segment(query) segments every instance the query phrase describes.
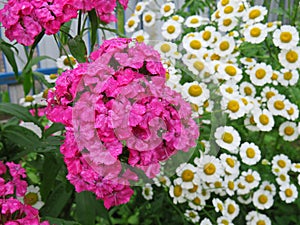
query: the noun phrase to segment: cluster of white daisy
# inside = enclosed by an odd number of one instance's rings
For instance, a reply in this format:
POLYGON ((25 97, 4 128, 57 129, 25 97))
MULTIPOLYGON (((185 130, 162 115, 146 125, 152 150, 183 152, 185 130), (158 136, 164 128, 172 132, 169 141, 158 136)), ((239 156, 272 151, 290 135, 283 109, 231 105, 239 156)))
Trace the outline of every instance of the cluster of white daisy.
MULTIPOLYGON (((283 143, 287 141, 295 145, 300 133, 299 114, 299 102, 292 92, 299 84, 300 55, 299 34, 295 26, 283 25, 278 21, 264 22, 269 11, 263 6, 252 6, 245 0, 220 0, 210 19, 199 15, 190 15, 184 18, 176 12, 176 5, 170 0, 161 5, 157 11, 151 10, 152 1, 141 1, 136 6, 134 15, 128 19, 125 28, 127 32, 133 32, 132 37, 150 44, 149 35, 143 29, 135 32, 140 22, 145 27, 154 27, 158 21, 163 21, 161 28, 162 41, 155 42, 154 48, 160 52, 166 71, 167 85, 181 94, 191 104, 195 118, 205 118, 213 112, 217 111, 227 118, 226 125, 213 124, 213 121, 202 121, 201 127, 212 129, 212 140, 200 140, 204 147, 200 154, 189 163, 182 164, 177 168, 175 178, 170 179, 161 173, 154 182, 167 186, 174 203, 183 203, 188 205, 185 215, 190 221, 204 225, 215 223, 220 224, 233 224, 235 219, 239 214, 241 204, 249 206, 250 211, 245 218, 245 224, 271 224, 271 220, 266 214, 278 198, 287 204, 297 200, 300 183, 300 162, 294 162, 279 146, 271 155, 264 138, 265 133, 274 135, 273 141, 279 140, 283 143), (213 221, 202 209, 209 204, 213 205, 215 213, 219 213, 219 217, 213 221), (249 54, 258 49, 257 55, 249 54), (250 136, 259 138, 251 140, 250 136), (245 131, 250 137, 245 137, 245 131), (214 151, 217 146, 218 152, 214 151)), ((148 184, 143 188, 151 197, 147 199, 153 199, 152 186, 148 184)))

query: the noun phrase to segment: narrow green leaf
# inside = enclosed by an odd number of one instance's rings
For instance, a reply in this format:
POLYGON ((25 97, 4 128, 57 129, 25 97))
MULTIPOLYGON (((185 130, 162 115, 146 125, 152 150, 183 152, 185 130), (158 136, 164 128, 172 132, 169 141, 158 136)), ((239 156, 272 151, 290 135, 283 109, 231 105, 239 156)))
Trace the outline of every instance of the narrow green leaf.
POLYGON ((41 61, 47 59, 49 59, 54 61, 56 60, 49 56, 38 56, 36 57, 35 57, 27 64, 26 65, 23 69, 22 76, 24 73, 28 73, 31 70, 32 66, 36 65, 37 64, 41 61))
POLYGON ((27 70, 29 71, 25 71, 22 73, 23 83, 24 94, 25 96, 28 95, 31 89, 32 85, 32 70, 27 70))
POLYGON ((48 88, 51 88, 55 85, 50 83, 45 79, 45 74, 35 71, 34 70, 33 75, 40 81, 48 88))
POLYGON ((79 225, 81 224, 75 221, 71 221, 57 218, 51 217, 43 217, 42 219, 46 221, 50 221, 48 222, 52 225, 79 225))
POLYGON ((81 63, 86 62, 86 57, 87 51, 86 46, 84 42, 80 36, 76 36, 75 38, 69 40, 68 43, 69 48, 71 53, 77 60, 77 61, 81 63))
POLYGON ((3 52, 12 68, 15 74, 16 79, 18 79, 18 69, 16 61, 14 55, 14 53, 9 45, 1 39, 0 40, 0 48, 2 52, 3 52))
POLYGON ((93 10, 89 11, 88 14, 91 26, 90 32, 91 36, 91 47, 90 45, 91 51, 93 51, 94 46, 96 42, 97 36, 97 31, 99 23, 98 17, 94 8, 93 10))
POLYGON ((75 197, 76 201, 76 208, 75 212, 77 220, 83 225, 88 225, 95 224, 96 217, 95 204, 96 200, 92 193, 88 192, 82 192, 80 193, 76 193, 75 197))
POLYGON ((60 123, 54 123, 45 131, 44 136, 47 137, 54 133, 58 131, 62 131, 64 129, 64 125, 60 123))

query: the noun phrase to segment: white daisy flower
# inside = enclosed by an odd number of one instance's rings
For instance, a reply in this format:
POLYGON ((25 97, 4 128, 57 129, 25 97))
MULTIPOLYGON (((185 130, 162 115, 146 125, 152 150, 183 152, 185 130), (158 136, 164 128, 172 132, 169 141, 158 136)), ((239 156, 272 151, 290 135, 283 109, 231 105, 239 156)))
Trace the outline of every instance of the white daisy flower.
POLYGON ((135 9, 134 14, 138 16, 142 14, 148 4, 148 2, 138 2, 135 7, 135 9))
POLYGON ((220 12, 220 16, 221 18, 226 17, 236 17, 236 10, 237 12, 239 5, 238 6, 238 2, 234 1, 231 1, 230 3, 225 6, 221 7, 218 8, 220 12))
POLYGON ((222 79, 223 79, 227 80, 232 79, 236 82, 239 82, 242 78, 242 70, 237 67, 236 65, 227 63, 221 63, 218 67, 218 76, 222 79))
POLYGON ((229 198, 227 198, 224 203, 224 208, 225 208, 222 214, 227 217, 231 219, 232 220, 238 216, 240 209, 239 205, 233 200, 229 198))
POLYGON ((266 63, 258 63, 249 71, 250 79, 253 84, 257 86, 262 86, 266 84, 271 82, 272 72, 272 67, 269 65, 264 64, 266 63))
POLYGON ((132 39, 136 39, 139 42, 144 42, 146 45, 149 41, 149 37, 150 38, 149 34, 143 30, 139 30, 135 32, 134 32, 131 37, 132 39))
POLYGON ((237 96, 233 96, 232 98, 222 98, 221 104, 221 108, 227 113, 228 113, 230 119, 234 120, 242 117, 245 115, 246 111, 243 101, 237 96))
POLYGON ((282 49, 292 49, 297 46, 297 45, 299 41, 299 35, 297 30, 294 26, 288 25, 284 25, 280 27, 280 29, 275 30, 273 34, 273 41, 274 45, 282 49))
POLYGON ((198 58, 195 58, 191 59, 188 63, 188 68, 194 75, 201 76, 201 74, 202 74, 208 71, 206 67, 206 63, 202 60, 197 57, 198 58))
POLYGON ((250 143, 246 142, 241 145, 239 153, 241 158, 242 162, 248 165, 253 165, 257 164, 257 163, 261 158, 261 152, 258 146, 253 143, 250 143))
POLYGON ((239 161, 237 158, 237 157, 224 153, 220 155, 220 158, 222 166, 223 166, 226 173, 227 174, 225 175, 230 174, 230 177, 237 177, 239 173, 240 162, 239 161))
POLYGON ((297 70, 296 69, 292 70, 289 70, 284 68, 279 71, 282 73, 279 73, 278 81, 281 85, 286 86, 293 85, 297 84, 299 78, 299 74, 297 70))
POLYGON ((281 186, 282 185, 288 183, 290 183, 290 175, 289 177, 288 173, 284 172, 280 172, 282 173, 277 174, 276 180, 277 184, 281 186))
MULTIPOLYGON (((219 89, 221 96, 222 94, 223 99, 226 99, 238 98, 239 95, 237 82, 235 80, 231 79, 228 80, 220 85, 219 89)), ((215 75, 221 78, 221 74, 217 75, 215 75)), ((224 109, 226 109, 228 107, 225 105, 224 109)), ((226 100, 222 100, 224 101, 226 100)), ((226 105, 226 102, 225 103, 226 105)))
POLYGON ((294 69, 299 69, 300 67, 300 47, 295 47, 289 50, 283 49, 282 49, 278 56, 280 64, 286 68, 287 69, 293 70, 294 69))
POLYGON ((279 195, 281 199, 281 200, 287 203, 291 203, 295 201, 298 197, 298 193, 297 188, 294 184, 289 184, 287 183, 281 186, 280 187, 279 195))
POLYGON ((206 18, 204 18, 198 15, 193 15, 188 17, 187 17, 184 23, 185 26, 193 28, 196 28, 207 23, 208 22, 210 21, 206 18))
POLYGON ((181 33, 181 24, 177 22, 172 20, 168 20, 163 24, 161 29, 162 31, 162 35, 165 39, 169 40, 173 40, 177 38, 181 33))
POLYGON ((143 25, 146 27, 150 27, 154 25, 155 24, 156 14, 152 11, 148 11, 144 13, 143 16, 143 25))
POLYGON ((278 84, 278 79, 280 75, 280 72, 278 71, 273 70, 272 76, 271 77, 271 81, 274 86, 277 86, 278 84))
POLYGON ((206 204, 204 199, 202 199, 200 195, 199 195, 195 197, 190 201, 188 203, 189 207, 193 209, 194 210, 200 211, 204 208, 205 204, 206 204))
POLYGON ((214 198, 213 200, 212 198, 212 203, 216 212, 221 212, 223 215, 223 213, 225 209, 224 203, 219 199, 218 198, 214 198))
POLYGON ((236 182, 237 186, 236 193, 237 191, 237 195, 245 195, 249 193, 250 193, 251 188, 250 187, 248 181, 247 183, 243 177, 239 178, 236 182))
POLYGON ((186 198, 184 196, 184 192, 182 187, 179 183, 178 185, 174 180, 174 185, 170 185, 169 192, 170 196, 172 197, 173 201, 174 204, 181 203, 182 203, 186 202, 186 198))
POLYGON ((291 167, 291 171, 298 173, 300 173, 300 163, 293 163, 291 167))
POLYGON ((178 15, 173 15, 170 19, 175 21, 179 23, 183 23, 184 22, 184 18, 182 16, 178 15))
POLYGON ((207 218, 204 218, 200 223, 199 225, 212 225, 211 221, 207 218))
POLYGON ((201 56, 206 50, 207 49, 203 49, 207 46, 207 42, 204 42, 201 37, 200 34, 201 33, 195 32, 193 33, 189 33, 184 36, 182 41, 183 45, 183 48, 189 53, 190 53, 197 55, 200 59, 201 57, 201 56))
POLYGON ((241 95, 245 96, 249 96, 254 97, 256 94, 256 89, 252 83, 245 81, 243 82, 239 85, 239 90, 241 94, 241 95))
POLYGON ((262 89, 261 93, 262 101, 265 102, 269 100, 273 97, 279 94, 278 90, 273 87, 266 86, 262 89))
POLYGON ((222 36, 224 37, 220 38, 216 44, 214 49, 215 53, 222 57, 225 56, 226 56, 232 53, 235 47, 235 42, 233 38, 234 37, 222 36))
POLYGON ((126 22, 124 27, 126 32, 130 33, 134 31, 137 27, 140 21, 138 17, 139 16, 134 15, 130 17, 129 17, 127 21, 126 22))
POLYGON ((258 109, 260 108, 253 110, 253 116, 254 122, 255 122, 258 129, 262 131, 271 131, 275 123, 274 120, 272 113, 266 109, 261 110, 262 109, 258 109))
POLYGON ((197 176, 196 171, 196 167, 195 167, 191 164, 186 163, 183 163, 176 169, 176 173, 179 178, 176 179, 178 179, 178 183, 185 189, 188 189, 193 188, 194 184, 198 184, 195 182, 198 182, 199 178, 197 176))
POLYGON ((220 216, 222 217, 218 217, 217 220, 217 224, 224 225, 234 225, 231 220, 231 219, 225 216, 220 216))
POLYGON ((256 6, 251 7, 248 9, 247 10, 243 17, 243 21, 244 21, 248 24, 252 24, 260 22, 265 18, 263 17, 267 14, 267 10, 264 6, 260 6, 254 5, 256 6))
POLYGON ((278 26, 282 25, 281 24, 281 21, 272 21, 274 22, 271 21, 266 23, 267 29, 268 32, 272 32, 278 28, 278 26))
POLYGON ((276 194, 276 189, 275 185, 271 183, 268 181, 263 181, 260 186, 259 189, 267 191, 269 191, 272 196, 275 196, 276 194))
POLYGON ((151 200, 153 197, 153 189, 151 185, 152 184, 147 183, 143 186, 142 191, 142 193, 143 197, 147 200, 151 200))
POLYGON ((199 82, 195 81, 191 83, 186 82, 183 86, 182 94, 184 98, 188 100, 188 101, 197 105, 202 103, 208 99, 209 97, 209 91, 206 84, 202 83, 197 83, 199 82))
POLYGON ((253 205, 257 208, 262 210, 271 208, 274 202, 274 198, 273 197, 270 193, 271 192, 267 191, 264 190, 259 189, 255 191, 253 195, 253 205))
POLYGON ((280 173, 285 172, 285 173, 289 171, 291 167, 292 164, 290 159, 285 155, 283 154, 279 154, 281 155, 275 155, 272 160, 272 172, 276 175, 280 173))
POLYGON ((64 71, 67 70, 69 70, 73 68, 77 68, 76 67, 78 64, 77 60, 71 55, 65 56, 67 55, 62 55, 62 56, 56 59, 56 66, 64 71))
POLYGON ((175 54, 176 51, 177 53, 177 45, 175 43, 164 41, 159 41, 156 45, 155 43, 154 49, 160 53, 163 58, 167 58, 170 57, 175 54))
POLYGON ((194 162, 197 165, 199 174, 198 175, 203 181, 208 182, 214 182, 220 180, 220 177, 224 175, 224 171, 221 164, 220 160, 213 156, 207 155, 205 155, 201 158, 195 158, 194 162))
POLYGON ((36 104, 36 102, 34 96, 30 95, 29 95, 25 96, 26 97, 20 99, 19 102, 19 104, 25 107, 31 106, 36 104))
POLYGON ((199 213, 194 210, 186 210, 186 212, 184 214, 187 218, 189 220, 194 223, 195 223, 199 222, 200 218, 198 214, 199 213))
POLYGON ((167 17, 173 14, 175 10, 175 4, 171 2, 166 2, 165 4, 161 5, 160 12, 163 15, 161 16, 167 17))
POLYGON ((244 183, 251 189, 258 187, 259 183, 261 179, 260 175, 257 171, 250 169, 246 170, 248 171, 243 171, 241 174, 241 179, 246 182, 244 183))
POLYGON ((155 185, 159 187, 164 186, 169 187, 171 183, 171 182, 168 176, 161 174, 158 175, 154 178, 153 179, 155 185))
POLYGON ((207 26, 203 29, 205 30, 200 31, 200 35, 205 43, 206 41, 207 43, 207 45, 211 45, 215 40, 216 32, 216 28, 212 26, 207 26))
POLYGON ((285 117, 287 113, 286 109, 286 105, 289 101, 287 100, 285 95, 278 94, 270 98, 267 102, 267 106, 269 110, 274 116, 279 115, 285 117))
POLYGON ((259 130, 256 125, 256 121, 255 123, 253 114, 249 113, 248 115, 247 113, 245 120, 244 119, 244 124, 247 129, 251 131, 259 131, 259 130))
POLYGON ((249 42, 253 44, 257 44, 263 42, 267 36, 268 34, 267 30, 265 25, 260 23, 259 23, 248 26, 244 31, 243 34, 245 38, 245 41, 249 42))
POLYGON ((23 203, 26 205, 29 205, 39 210, 44 204, 44 202, 42 202, 39 188, 40 187, 31 185, 27 187, 26 195, 25 193, 24 197, 19 197, 18 199, 23 203))
POLYGON ((279 135, 282 136, 285 141, 290 141, 290 142, 294 141, 298 138, 299 134, 297 128, 297 124, 293 122, 285 121, 279 127, 279 135))
POLYGON ((234 154, 235 154, 238 152, 238 148, 240 144, 241 138, 239 134, 236 129, 230 126, 221 126, 217 128, 214 134, 215 139, 216 137, 216 142, 220 147, 225 149, 234 154))
MULTIPOLYGON (((226 190, 227 195, 232 196, 234 195, 237 188, 237 183, 233 180, 237 177, 232 178, 227 176, 227 173, 225 176, 225 179, 222 186, 225 187, 225 192, 226 190)), ((238 177, 238 173, 236 173, 237 175, 238 177)))
POLYGON ((226 32, 233 30, 238 24, 238 22, 237 18, 233 17, 223 17, 218 20, 218 27, 219 31, 226 32))
POLYGON ((49 83, 55 83, 58 77, 58 75, 56 74, 49 74, 51 75, 46 75, 44 76, 45 80, 49 83))
POLYGON ((246 66, 249 67, 253 66, 257 63, 255 59, 247 57, 244 57, 240 59, 241 63, 246 66))
POLYGON ((246 217, 246 221, 247 221, 246 225, 271 225, 271 221, 266 215, 259 213, 256 211, 252 211, 248 213, 246 217))

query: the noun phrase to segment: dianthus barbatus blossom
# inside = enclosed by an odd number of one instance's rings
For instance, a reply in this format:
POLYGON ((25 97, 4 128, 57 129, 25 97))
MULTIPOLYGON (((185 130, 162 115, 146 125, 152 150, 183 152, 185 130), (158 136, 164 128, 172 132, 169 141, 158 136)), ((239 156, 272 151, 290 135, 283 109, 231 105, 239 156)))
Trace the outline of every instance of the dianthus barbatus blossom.
POLYGON ((199 134, 198 128, 191 116, 191 109, 189 104, 183 100, 180 95, 166 86, 165 71, 161 62, 159 53, 143 43, 134 42, 130 39, 119 38, 105 41, 98 50, 91 54, 89 63, 79 64, 77 68, 65 72, 56 80, 56 87, 54 91, 49 91, 47 113, 48 118, 54 122, 62 122, 66 127, 66 138, 64 143, 61 147, 61 151, 68 169, 68 178, 78 192, 86 190, 94 192, 98 198, 103 199, 106 208, 128 202, 133 191, 129 186, 129 180, 138 181, 138 177, 134 170, 141 169, 150 179, 159 173, 159 163, 167 160, 180 150, 187 151, 194 146, 199 134))

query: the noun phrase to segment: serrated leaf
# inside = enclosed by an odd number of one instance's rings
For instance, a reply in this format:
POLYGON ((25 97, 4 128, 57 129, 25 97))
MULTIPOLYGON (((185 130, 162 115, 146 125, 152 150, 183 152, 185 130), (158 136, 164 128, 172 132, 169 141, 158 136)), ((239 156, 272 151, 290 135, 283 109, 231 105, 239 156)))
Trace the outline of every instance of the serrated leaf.
POLYGON ((77 61, 81 63, 86 62, 86 57, 87 51, 86 46, 84 42, 80 36, 76 36, 75 38, 69 40, 68 42, 68 46, 72 55, 77 59, 77 61))

